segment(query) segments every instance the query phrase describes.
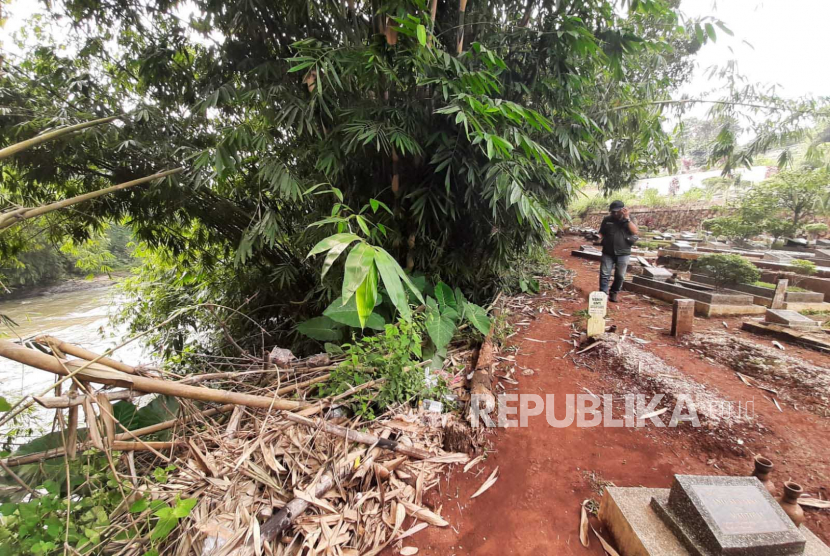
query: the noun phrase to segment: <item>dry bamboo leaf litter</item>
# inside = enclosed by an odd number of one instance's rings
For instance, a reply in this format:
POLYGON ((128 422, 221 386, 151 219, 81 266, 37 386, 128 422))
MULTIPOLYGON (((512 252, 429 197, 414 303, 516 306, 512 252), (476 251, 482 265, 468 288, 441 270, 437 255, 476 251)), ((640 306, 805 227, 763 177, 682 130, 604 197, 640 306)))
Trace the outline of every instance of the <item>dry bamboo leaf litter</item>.
POLYGON ((581 508, 580 531, 579 536, 581 544, 585 547, 589 547, 589 541, 588 530, 589 524, 588 517, 586 509, 586 505, 591 500, 586 500, 582 502, 581 508))
MULTIPOLYGON (((273 399, 281 406, 296 405, 297 414, 258 406, 198 407, 185 397, 180 398, 183 415, 170 415, 171 421, 164 428, 173 430, 173 441, 167 444, 173 465, 165 482, 152 484, 150 498, 170 504, 178 498, 198 498, 198 503, 169 540, 165 550, 170 554, 229 555, 242 556, 296 554, 298 550, 323 554, 376 554, 390 544, 432 526, 449 527, 439 510, 425 506, 426 493, 437 487, 448 466, 469 464, 469 455, 444 451, 443 437, 450 415, 439 415, 437 421, 407 405, 394 408, 373 421, 352 421, 327 415, 338 403, 359 391, 377 386, 381 381, 363 384, 336 398, 309 402, 316 371, 295 360, 292 368, 263 371, 260 363, 250 363, 232 372, 213 373, 213 377, 195 380, 207 390, 211 381, 242 398, 273 399), (288 507, 297 508, 280 528, 271 523, 288 507), (291 396, 305 403, 290 402, 276 394, 293 384, 291 396)), ((114 429, 95 409, 93 403, 105 407, 109 401, 103 395, 85 399, 83 408, 90 417, 94 445, 106 450, 114 429)), ((455 348, 449 361, 460 367, 442 371, 450 385, 464 397, 463 370, 472 358, 471 349, 455 348)), ((130 475, 141 481, 142 471, 159 464, 158 454, 129 451, 130 475)), ((140 556, 142 549, 116 540, 110 547, 124 556, 140 556)), ((115 526, 128 523, 128 511, 113 516, 115 526)), ((101 370, 101 376, 111 377, 115 371, 101 370)), ((221 370, 218 364, 208 363, 205 368, 221 370)), ((141 441, 122 444, 142 445, 141 441)))
POLYGON ((470 497, 471 499, 475 498, 479 496, 488 490, 497 481, 498 477, 497 475, 500 468, 497 466, 488 478, 474 494, 470 497))

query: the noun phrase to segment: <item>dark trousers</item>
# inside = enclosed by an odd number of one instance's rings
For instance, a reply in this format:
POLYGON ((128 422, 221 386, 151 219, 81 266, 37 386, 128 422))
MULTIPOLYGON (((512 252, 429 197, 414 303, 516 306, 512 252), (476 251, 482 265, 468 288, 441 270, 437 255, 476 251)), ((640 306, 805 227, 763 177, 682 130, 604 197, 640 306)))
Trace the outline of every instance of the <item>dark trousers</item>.
POLYGON ((611 255, 603 253, 601 258, 600 275, 600 282, 599 286, 601 291, 609 294, 609 283, 611 278, 612 268, 614 272, 614 278, 610 288, 610 292, 618 292, 622 290, 626 272, 629 263, 630 255, 611 255))

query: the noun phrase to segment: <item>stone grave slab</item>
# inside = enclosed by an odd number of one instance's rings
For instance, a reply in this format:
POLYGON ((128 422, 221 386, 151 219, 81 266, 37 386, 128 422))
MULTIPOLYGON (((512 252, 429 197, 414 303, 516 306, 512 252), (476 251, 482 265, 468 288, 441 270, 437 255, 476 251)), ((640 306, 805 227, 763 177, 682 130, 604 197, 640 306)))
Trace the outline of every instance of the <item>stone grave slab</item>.
POLYGON ((765 252, 761 260, 769 261, 787 263, 793 260, 793 257, 785 253, 765 252))
POLYGON ((651 498, 668 496, 669 490, 637 487, 614 487, 606 486, 598 514, 599 519, 612 535, 622 556, 689 556, 689 552, 682 543, 662 521, 650 507, 651 498))
MULTIPOLYGON (((613 538, 621 556, 688 556, 692 554, 651 507, 652 498, 668 499, 669 489, 634 487, 609 487, 605 487, 598 515, 603 525, 613 538)), ((799 530, 806 539, 804 556, 830 556, 830 549, 806 527, 802 526, 799 530)))
POLYGON ((830 239, 817 239, 816 242, 816 246, 819 246, 830 247, 830 239))
POLYGON ((664 281, 672 277, 673 273, 667 269, 660 267, 649 266, 643 268, 643 275, 658 281, 664 281))
POLYGON ((679 240, 674 242, 670 245, 670 249, 674 250, 683 251, 694 251, 696 248, 687 241, 679 240))
POLYGON ((818 248, 817 247, 816 252, 817 257, 824 258, 830 258, 830 248, 818 248))
POLYGON ((689 551, 697 556, 800 556, 805 553, 806 539, 757 478, 753 477, 734 477, 677 475, 668 496, 663 497, 655 496, 652 500, 652 507, 657 514, 684 544, 689 551))
POLYGON ((780 325, 791 328, 800 329, 820 329, 820 323, 810 318, 795 311, 780 309, 767 309, 765 315, 765 322, 768 323, 780 325))

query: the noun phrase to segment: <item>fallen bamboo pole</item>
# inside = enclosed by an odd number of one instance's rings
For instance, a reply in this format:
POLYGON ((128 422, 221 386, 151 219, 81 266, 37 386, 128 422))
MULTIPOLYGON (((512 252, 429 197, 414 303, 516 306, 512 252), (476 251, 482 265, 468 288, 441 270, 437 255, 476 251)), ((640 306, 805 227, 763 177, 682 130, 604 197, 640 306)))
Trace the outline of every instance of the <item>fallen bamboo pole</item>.
MULTIPOLYGON (((29 454, 14 456, 10 456, 6 458, 0 459, 0 464, 12 467, 42 462, 51 459, 62 457, 66 454, 65 446, 29 454)), ((169 449, 178 445, 181 442, 172 441, 170 442, 158 441, 141 442, 117 440, 112 442, 111 448, 116 451, 132 451, 169 449)), ((77 447, 82 451, 93 447, 91 443, 84 443, 77 447)))
MULTIPOLYGON (((87 367, 75 375, 78 379, 126 387, 134 387, 145 392, 165 394, 204 401, 226 403, 266 409, 289 410, 304 408, 311 409, 320 404, 310 404, 296 401, 237 393, 185 385, 161 380, 129 375, 100 366, 95 363, 86 363, 87 367)), ((349 429, 318 419, 313 419, 286 411, 282 414, 286 420, 309 427, 318 428, 326 432, 356 442, 376 446, 418 459, 426 459, 433 454, 414 447, 406 446, 395 441, 381 438, 349 429)), ((65 376, 69 367, 79 365, 72 361, 64 361, 36 350, 19 346, 7 340, 0 340, 0 355, 23 364, 65 376)), ((132 432, 127 434, 136 435, 132 432)))
POLYGON ((140 436, 154 433, 171 428, 180 424, 184 424, 200 417, 210 417, 214 415, 232 410, 236 406, 233 404, 227 404, 217 408, 213 408, 190 415, 180 419, 173 419, 156 424, 141 428, 132 430, 128 433, 120 433, 115 436, 115 440, 122 440, 136 436, 140 436))
MULTIPOLYGON (((309 501, 302 498, 295 498, 290 501, 278 512, 266 521, 260 528, 261 539, 272 542, 284 531, 289 527, 296 518, 304 513, 310 505, 309 501)), ((335 474, 342 480, 350 474, 351 467, 347 465, 342 465, 337 472, 329 471, 323 474, 314 487, 313 494, 314 498, 321 499, 335 484, 335 474)), ((254 553, 253 546, 245 545, 238 551, 237 556, 248 556, 254 553)))
POLYGON ((35 342, 45 345, 51 348, 58 348, 61 352, 89 361, 93 361, 112 368, 116 370, 130 374, 136 374, 136 369, 132 366, 111 358, 102 356, 86 349, 63 341, 51 336, 46 335, 35 338, 35 342))
POLYGON ((82 380, 133 389, 145 392, 163 394, 202 401, 226 404, 228 403, 264 409, 292 410, 308 407, 308 403, 274 397, 260 396, 181 384, 174 382, 123 373, 95 363, 85 362, 81 364, 76 360, 62 360, 33 349, 23 347, 6 340, 0 340, 0 356, 46 371, 64 376, 76 369, 85 367, 74 375, 78 380, 82 380))
MULTIPOLYGON (((83 404, 86 394, 74 394, 76 395, 54 396, 33 396, 36 402, 44 408, 53 409, 61 409, 75 407, 83 404)), ((147 392, 141 392, 130 390, 119 390, 111 392, 100 392, 106 396, 109 401, 130 400, 147 395, 147 392)))
MULTIPOLYGON (((174 419, 137 429, 132 430, 128 433, 120 433, 115 435, 113 449, 128 451, 147 449, 142 446, 155 447, 158 442, 124 442, 131 438, 137 437, 162 431, 171 428, 180 424, 184 424, 200 417, 208 417, 229 411, 237 406, 228 404, 217 408, 213 408, 187 416, 181 419, 174 419), (115 446, 127 446, 133 444, 139 447, 127 448, 115 448, 115 446)), ((63 456, 68 452, 62 447, 38 452, 17 456, 10 456, 0 461, 11 467, 32 463, 40 462, 63 456)), ((74 445, 75 449, 85 450, 93 446, 89 442, 79 443, 66 441, 70 447, 74 445)), ((69 457, 74 457, 75 451, 70 450, 69 457)))
POLYGON ((280 395, 292 392, 300 388, 301 388, 323 382, 329 379, 331 375, 329 372, 319 377, 301 382, 278 389, 276 393, 280 395))

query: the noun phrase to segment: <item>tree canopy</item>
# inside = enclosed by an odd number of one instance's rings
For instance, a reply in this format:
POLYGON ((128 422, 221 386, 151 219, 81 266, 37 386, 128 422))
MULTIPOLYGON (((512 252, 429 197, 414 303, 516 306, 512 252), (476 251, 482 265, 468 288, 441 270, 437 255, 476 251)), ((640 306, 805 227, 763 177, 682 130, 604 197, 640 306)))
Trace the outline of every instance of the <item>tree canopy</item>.
MULTIPOLYGON (((645 172, 674 163, 676 150, 661 126, 663 102, 689 76, 692 54, 727 28, 713 19, 683 20, 674 0, 461 1, 329 2, 279 2, 64 0, 48 4, 61 36, 50 35, 48 24, 38 27, 37 45, 22 58, 6 58, 0 82, 0 141, 8 145, 47 129, 114 115, 119 120, 34 147, 2 161, 4 196, 11 206, 44 204, 183 165, 185 173, 88 201, 80 208, 50 219, 57 233, 83 240, 97 233, 108 220, 127 223, 154 262, 131 285, 137 309, 128 311, 137 327, 157 325, 172 308, 205 299, 253 312, 257 326, 243 318, 229 318, 251 334, 263 323, 274 341, 286 340, 298 322, 321 312, 338 293, 342 262, 320 282, 320 264, 305 257, 313 245, 332 232, 354 231, 390 253, 404 268, 458 285, 474 298, 493 292, 493 276, 567 220, 565 207, 582 179, 618 189, 645 172)), ((181 349, 185 333, 207 325, 196 317, 165 340, 181 349)), ((2 237, 0 250, 9 257, 21 246, 2 237)))

